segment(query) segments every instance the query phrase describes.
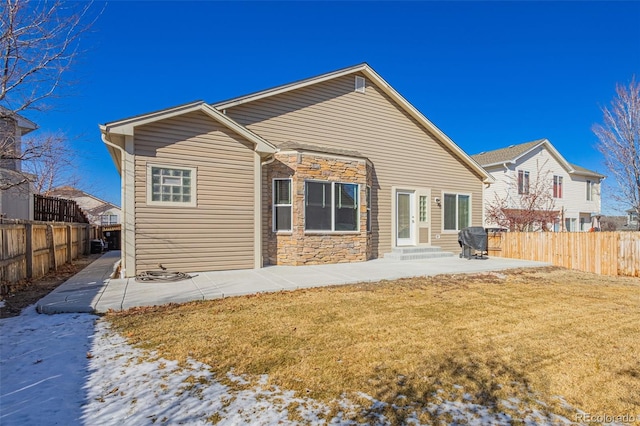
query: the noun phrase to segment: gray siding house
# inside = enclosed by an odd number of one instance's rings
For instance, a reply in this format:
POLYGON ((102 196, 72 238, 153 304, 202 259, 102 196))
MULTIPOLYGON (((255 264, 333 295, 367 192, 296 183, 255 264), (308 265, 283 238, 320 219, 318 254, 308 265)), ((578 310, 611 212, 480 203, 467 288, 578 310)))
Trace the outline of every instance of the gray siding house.
POLYGON ((483 186, 494 182, 491 176, 376 73, 368 64, 359 65, 211 105, 200 101, 101 125, 102 137, 122 177, 123 239, 123 264, 125 277, 154 268, 160 263, 173 270, 196 271, 258 268, 264 265, 299 265, 362 261, 380 257, 396 248, 439 247, 448 251, 458 251, 457 234, 464 227, 482 225, 483 186))
POLYGON ((22 171, 22 137, 32 131, 37 130, 37 125, 24 117, 0 106, 0 218, 29 220, 33 220, 33 199, 34 189, 31 181, 34 176, 22 171))

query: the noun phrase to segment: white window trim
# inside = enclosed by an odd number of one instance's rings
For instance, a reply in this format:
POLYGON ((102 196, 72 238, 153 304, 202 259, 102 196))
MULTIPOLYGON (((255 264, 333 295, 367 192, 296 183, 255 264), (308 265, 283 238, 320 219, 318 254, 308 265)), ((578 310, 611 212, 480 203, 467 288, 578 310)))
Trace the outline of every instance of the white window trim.
POLYGON ((181 166, 165 164, 147 163, 146 199, 147 205, 154 206, 177 207, 197 207, 197 202, 196 198, 197 190, 197 168, 193 167, 181 166), (191 201, 187 203, 188 202, 158 201, 152 201, 152 167, 158 168, 182 170, 187 170, 191 172, 191 178, 192 182, 191 187, 191 201))
POLYGON ((458 196, 469 196, 469 225, 467 226, 472 226, 472 222, 473 212, 472 208, 473 204, 473 197, 471 193, 460 192, 447 190, 442 191, 441 225, 443 234, 457 234, 461 230, 459 226, 458 219, 458 196), (445 194, 456 196, 456 213, 455 217, 456 221, 456 230, 445 229, 445 194))
POLYGON ((100 219, 101 225, 111 225, 118 224, 119 222, 118 215, 108 213, 110 214, 104 214, 100 215, 100 219), (107 218, 106 223, 105 222, 104 218, 107 218), (115 220, 110 220, 115 217, 115 220))
POLYGON ((354 91, 358 93, 366 93, 366 81, 364 77, 359 76, 355 76, 355 87, 354 91))
POLYGON ((592 180, 586 180, 586 201, 594 201, 594 181, 592 180))
POLYGON ((372 202, 372 187, 368 185, 365 186, 366 193, 365 197, 366 209, 366 221, 367 219, 366 230, 369 233, 373 232, 372 231, 372 210, 371 206, 372 202))
POLYGON ((293 215, 293 187, 292 178, 273 178, 272 181, 272 231, 276 233, 292 233, 294 220, 293 215), (291 228, 287 230, 276 230, 276 207, 286 207, 287 205, 290 209, 291 213, 291 228), (282 180, 288 180, 289 182, 290 197, 291 203, 287 204, 276 204, 276 190, 275 181, 280 181, 282 180))
POLYGON ((564 197, 564 181, 563 176, 559 175, 554 175, 553 178, 554 180, 552 190, 553 194, 553 198, 558 199, 563 199, 564 197), (557 191, 555 191, 556 187, 556 183, 559 183, 560 192, 559 196, 555 196, 557 191))
POLYGON ((517 191, 518 195, 528 195, 530 192, 530 177, 531 175, 529 171, 521 169, 517 169, 517 191), (523 190, 521 193, 520 188, 520 173, 524 174, 523 175, 523 190), (525 186, 525 176, 526 178, 526 189, 525 186))
POLYGON ((360 226, 361 202, 360 203, 361 184, 351 182, 337 181, 332 181, 313 179, 307 179, 304 181, 303 208, 305 210, 304 225, 304 231, 305 235, 316 234, 360 234, 361 232, 360 226), (307 182, 329 183, 331 187, 331 193, 330 197, 331 203, 331 230, 306 230, 306 186, 307 182), (356 216, 357 222, 356 226, 357 230, 353 231, 335 231, 335 184, 342 184, 355 185, 358 191, 357 198, 358 207, 356 216))

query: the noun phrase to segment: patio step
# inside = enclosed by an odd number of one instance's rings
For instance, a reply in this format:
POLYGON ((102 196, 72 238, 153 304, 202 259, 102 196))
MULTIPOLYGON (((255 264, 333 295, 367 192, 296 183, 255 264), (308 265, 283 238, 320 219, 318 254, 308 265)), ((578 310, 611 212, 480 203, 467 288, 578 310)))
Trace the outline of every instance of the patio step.
POLYGON ((384 254, 384 258, 396 260, 420 260, 436 258, 449 257, 454 256, 454 253, 442 251, 441 247, 433 246, 427 246, 425 247, 398 247, 392 248, 392 252, 384 254))

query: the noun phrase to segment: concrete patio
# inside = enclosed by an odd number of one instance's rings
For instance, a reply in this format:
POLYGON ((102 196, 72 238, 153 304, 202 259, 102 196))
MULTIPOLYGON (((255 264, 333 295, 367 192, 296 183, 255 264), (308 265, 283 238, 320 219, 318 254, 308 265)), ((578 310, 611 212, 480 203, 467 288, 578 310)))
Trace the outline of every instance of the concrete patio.
POLYGON ((46 314, 79 312, 104 313, 110 310, 125 310, 133 307, 150 306, 220 298, 265 292, 289 291, 296 289, 363 282, 372 282, 410 277, 485 272, 515 268, 549 266, 545 263, 504 258, 465 259, 458 256, 411 261, 402 261, 387 259, 377 259, 366 262, 305 266, 271 266, 260 269, 192 273, 192 278, 174 282, 137 282, 134 278, 124 279, 110 279, 115 263, 120 259, 120 252, 114 251, 107 253, 38 302, 37 311, 46 314))

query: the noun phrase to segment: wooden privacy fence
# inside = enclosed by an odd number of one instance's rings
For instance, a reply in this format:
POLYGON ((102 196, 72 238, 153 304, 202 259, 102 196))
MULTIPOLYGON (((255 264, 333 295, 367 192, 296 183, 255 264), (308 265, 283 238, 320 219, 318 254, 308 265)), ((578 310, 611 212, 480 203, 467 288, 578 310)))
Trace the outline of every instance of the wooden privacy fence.
POLYGON ((85 214, 75 201, 53 197, 44 196, 36 194, 34 196, 34 220, 39 221, 52 221, 59 222, 82 223, 90 223, 85 214))
POLYGON ((89 224, 28 222, 13 224, 0 224, 0 281, 1 285, 0 294, 4 294, 8 289, 9 285, 25 279, 36 279, 44 276, 47 272, 73 260, 84 254, 89 254, 91 240, 98 237, 98 228, 89 224))
POLYGON ((640 232, 525 232, 521 233, 511 232, 490 233, 488 243, 490 256, 504 257, 545 262, 558 266, 606 275, 640 276, 640 232))

